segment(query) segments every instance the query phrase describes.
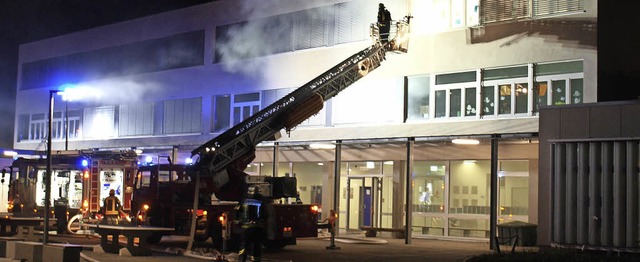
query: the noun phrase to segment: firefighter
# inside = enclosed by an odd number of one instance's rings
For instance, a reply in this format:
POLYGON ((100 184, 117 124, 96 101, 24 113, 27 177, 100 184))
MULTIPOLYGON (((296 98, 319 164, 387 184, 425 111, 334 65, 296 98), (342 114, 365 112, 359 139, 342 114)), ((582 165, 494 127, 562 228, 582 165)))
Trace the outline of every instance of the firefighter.
POLYGON ((259 191, 258 187, 250 186, 248 190, 247 195, 241 207, 241 220, 243 232, 241 245, 239 254, 241 262, 250 261, 260 261, 261 257, 263 239, 266 234, 266 223, 268 215, 267 206, 270 202, 259 191))
POLYGON ((104 199, 103 204, 103 223, 107 224, 116 225, 118 224, 119 216, 122 211, 122 207, 119 199, 115 195, 115 189, 110 189, 108 197, 104 199))
POLYGON ((389 32, 390 32, 391 20, 391 16, 390 12, 386 9, 383 3, 379 3, 379 8, 377 17, 377 21, 379 29, 380 37, 382 43, 385 44, 388 42, 389 32))

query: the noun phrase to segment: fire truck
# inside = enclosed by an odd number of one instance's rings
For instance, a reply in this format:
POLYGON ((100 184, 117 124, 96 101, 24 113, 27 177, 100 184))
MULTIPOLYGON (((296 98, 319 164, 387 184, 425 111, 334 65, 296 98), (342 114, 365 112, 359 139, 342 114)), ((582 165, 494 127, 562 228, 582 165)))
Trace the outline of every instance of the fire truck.
MULTIPOLYGON (((304 85, 192 151, 192 159, 197 159, 194 164, 183 166, 170 163, 139 167, 135 177, 132 204, 132 214, 137 214, 136 223, 174 228, 177 234, 190 235, 196 240, 205 240, 211 237, 216 248, 239 244, 241 230, 238 217, 238 204, 242 202, 249 187, 259 187, 261 193, 274 200, 273 213, 267 221, 265 243, 266 248, 280 248, 296 242, 297 237, 317 237, 318 220, 317 215, 318 207, 312 204, 280 204, 281 200, 297 196, 296 178, 253 176, 243 171, 255 159, 255 148, 260 142, 276 140, 283 129, 288 132, 301 123, 321 110, 325 101, 333 97, 373 70, 379 67, 387 52, 407 53, 410 15, 402 21, 397 21, 388 42, 382 42, 377 25, 371 25, 372 45, 346 59, 304 85), (189 230, 193 216, 196 216, 196 230, 189 230)), ((149 242, 160 242, 161 234, 150 237, 149 242)))
MULTIPOLYGON (((124 210, 131 210, 130 202, 132 195, 133 180, 137 164, 137 157, 134 151, 112 151, 80 150, 78 151, 59 151, 52 154, 51 165, 51 200, 59 226, 59 231, 66 226, 67 218, 79 213, 94 214, 99 212, 102 201, 108 194, 111 189, 115 189, 117 197, 121 199, 124 210)), ((9 200, 8 211, 17 216, 31 217, 36 216, 42 217, 44 213, 45 195, 45 178, 47 170, 47 160, 42 153, 42 158, 37 155, 32 158, 17 158, 9 168, 10 173, 9 182, 9 200)))

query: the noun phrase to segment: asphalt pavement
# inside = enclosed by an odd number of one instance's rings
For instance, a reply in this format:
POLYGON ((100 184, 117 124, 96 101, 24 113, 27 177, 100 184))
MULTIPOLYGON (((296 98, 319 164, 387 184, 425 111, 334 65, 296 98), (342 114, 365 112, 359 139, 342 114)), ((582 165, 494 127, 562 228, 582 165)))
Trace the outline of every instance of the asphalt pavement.
MULTIPOLYGON (((373 238, 365 237, 364 234, 344 234, 334 240, 334 245, 338 248, 328 249, 331 244, 330 238, 326 236, 309 239, 299 239, 297 245, 285 247, 282 251, 264 251, 263 262, 285 262, 346 261, 357 261, 361 262, 372 261, 464 261, 468 258, 485 253, 490 253, 488 242, 426 239, 412 239, 410 244, 405 244, 405 240, 379 236, 373 238)), ((51 237, 51 241, 83 245, 81 261, 96 261, 105 262, 128 261, 152 262, 159 261, 216 261, 214 257, 199 257, 185 256, 182 252, 187 245, 186 239, 179 237, 164 237, 161 243, 152 247, 154 251, 152 256, 139 257, 123 256, 116 254, 100 252, 99 243, 99 238, 61 235, 51 237)), ((224 254, 224 258, 230 261, 237 261, 237 253, 224 254)), ((204 246, 195 250, 206 255, 211 255, 211 251, 204 246)))

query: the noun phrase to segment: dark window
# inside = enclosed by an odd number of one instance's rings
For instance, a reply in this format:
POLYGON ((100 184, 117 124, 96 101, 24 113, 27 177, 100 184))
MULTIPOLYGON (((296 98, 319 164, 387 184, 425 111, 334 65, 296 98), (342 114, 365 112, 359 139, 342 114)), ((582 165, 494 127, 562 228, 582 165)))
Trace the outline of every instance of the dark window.
POLYGON ((67 83, 74 83, 110 77, 129 75, 167 70, 193 66, 202 65, 204 60, 204 30, 191 32, 119 46, 112 47, 30 62, 22 65, 22 90, 38 88, 49 86, 60 86, 67 83))
POLYGON ((229 111, 231 107, 231 95, 221 95, 215 97, 215 104, 214 121, 213 125, 214 129, 213 131, 216 132, 225 130, 230 127, 231 118, 229 111))

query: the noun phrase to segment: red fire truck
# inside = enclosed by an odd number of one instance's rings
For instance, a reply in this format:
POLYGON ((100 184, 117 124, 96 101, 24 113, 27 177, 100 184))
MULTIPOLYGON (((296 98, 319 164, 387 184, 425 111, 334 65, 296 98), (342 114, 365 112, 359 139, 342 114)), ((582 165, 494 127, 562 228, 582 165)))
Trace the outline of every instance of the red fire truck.
MULTIPOLYGON (((137 223, 146 225, 175 228, 174 234, 181 235, 189 235, 192 216, 195 183, 187 173, 186 166, 169 164, 156 164, 138 167, 138 172, 135 178, 132 205, 132 214, 136 214, 137 223)), ((240 242, 240 227, 236 220, 239 201, 224 201, 216 199, 212 192, 205 188, 201 188, 198 201, 199 205, 196 211, 197 217, 195 240, 204 241, 211 237, 215 247, 221 249, 225 243, 227 249, 234 249, 240 242)), ((317 206, 310 204, 286 204, 274 203, 273 208, 273 213, 268 222, 267 228, 269 231, 264 246, 273 249, 279 249, 287 245, 295 244, 298 237, 317 237, 317 206)), ((263 185, 263 192, 269 192, 271 199, 281 199, 295 196, 295 178, 253 177, 250 183, 263 185), (270 185, 276 185, 277 189, 271 190, 270 185)), ((149 242, 159 242, 163 235, 159 233, 149 238, 149 242)))
MULTIPOLYGON (((63 229, 68 218, 82 211, 89 214, 99 212, 102 201, 113 188, 116 192, 116 196, 120 198, 126 211, 131 209, 130 202, 132 195, 133 181, 137 166, 137 157, 134 151, 108 151, 82 150, 80 151, 62 151, 56 152, 52 155, 51 176, 51 205, 57 213, 58 220, 63 229)), ((9 211, 16 216, 43 216, 45 199, 45 187, 44 178, 47 171, 46 167, 47 161, 45 157, 34 156, 33 158, 17 158, 10 167, 9 202, 9 211)))

